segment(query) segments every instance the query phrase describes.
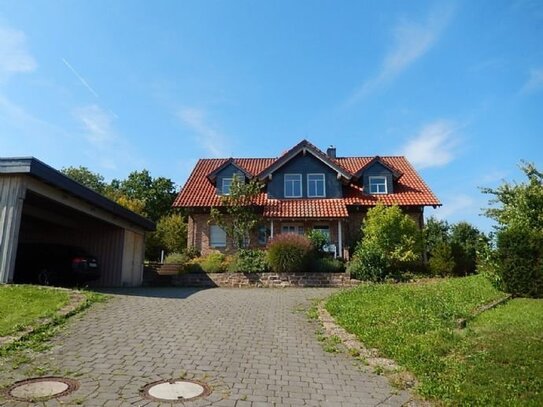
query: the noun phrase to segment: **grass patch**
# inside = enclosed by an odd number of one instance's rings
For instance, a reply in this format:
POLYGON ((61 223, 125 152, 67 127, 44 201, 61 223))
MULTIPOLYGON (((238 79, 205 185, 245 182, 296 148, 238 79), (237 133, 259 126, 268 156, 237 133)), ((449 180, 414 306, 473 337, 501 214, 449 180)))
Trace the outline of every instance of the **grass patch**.
MULTIPOLYGON (((104 301, 108 296, 90 291, 81 291, 86 298, 78 307, 69 313, 63 316, 57 315, 51 311, 46 315, 50 318, 48 322, 42 325, 36 324, 34 330, 17 341, 8 344, 0 348, 0 357, 10 357, 13 369, 30 361, 31 357, 27 350, 34 352, 41 352, 49 348, 48 340, 52 337, 63 327, 67 319, 72 316, 81 312, 89 307, 94 303, 104 301)), ((42 289, 69 295, 69 292, 45 288, 42 289)))
POLYGON ((43 318, 53 317, 58 310, 68 303, 69 299, 69 291, 57 290, 46 287, 27 285, 0 285, 0 336, 5 336, 13 334, 27 327, 36 325, 37 321, 43 318))
POLYGON ((416 375, 420 383, 417 390, 425 397, 438 399, 448 405, 543 405, 543 368, 540 362, 543 358, 543 300, 516 299, 495 309, 484 313, 469 322, 467 330, 461 331, 456 330, 456 320, 460 318, 470 319, 474 310, 484 304, 500 298, 503 294, 496 290, 481 276, 468 277, 413 284, 385 284, 364 286, 332 296, 325 305, 328 310, 345 329, 354 334, 368 347, 377 348, 386 357, 393 359, 416 375))

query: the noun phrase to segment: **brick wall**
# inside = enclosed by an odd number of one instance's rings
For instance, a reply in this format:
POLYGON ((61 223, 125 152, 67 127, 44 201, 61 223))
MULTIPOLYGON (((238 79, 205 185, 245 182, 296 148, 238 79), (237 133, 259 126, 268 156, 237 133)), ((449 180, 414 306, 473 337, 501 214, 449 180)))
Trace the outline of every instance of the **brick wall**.
POLYGON ((361 282, 357 280, 351 279, 347 273, 238 273, 207 273, 200 272, 196 273, 188 273, 174 276, 172 280, 173 284, 177 286, 206 287, 273 287, 279 288, 286 287, 345 287, 354 286, 361 282))
MULTIPOLYGON (((204 256, 213 251, 219 250, 226 253, 233 253, 233 247, 231 239, 227 236, 227 247, 219 249, 209 247, 209 235, 210 227, 208 223, 209 218, 209 214, 204 213, 202 214, 190 214, 188 221, 188 246, 197 248, 201 253, 204 256)), ((367 213, 367 208, 362 208, 359 210, 350 210, 349 218, 343 221, 343 245, 344 249, 348 249, 350 245, 354 245, 360 237, 360 228, 363 220, 367 213)), ((274 231, 276 235, 280 233, 282 224, 291 223, 295 223, 304 226, 304 230, 309 230, 316 225, 329 225, 332 243, 333 241, 336 245, 338 241, 337 232, 337 220, 309 221, 288 221, 274 220, 274 231)), ((411 208, 405 211, 422 227, 422 212, 421 208, 411 208)), ((264 248, 264 245, 258 243, 258 233, 255 229, 251 235, 251 247, 256 248, 264 248)), ((270 220, 263 220, 265 224, 269 227, 270 220)))

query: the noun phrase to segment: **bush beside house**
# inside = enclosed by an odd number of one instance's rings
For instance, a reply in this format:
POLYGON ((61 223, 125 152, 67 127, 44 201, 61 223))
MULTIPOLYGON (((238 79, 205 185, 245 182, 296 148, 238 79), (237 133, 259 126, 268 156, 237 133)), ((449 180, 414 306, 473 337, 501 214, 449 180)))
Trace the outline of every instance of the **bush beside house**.
POLYGON ((382 281, 388 278, 401 278, 404 273, 415 270, 422 261, 422 236, 419 227, 410 216, 402 212, 398 206, 390 206, 379 205, 369 210, 362 226, 362 238, 347 269, 353 277, 363 280, 376 281, 382 281))

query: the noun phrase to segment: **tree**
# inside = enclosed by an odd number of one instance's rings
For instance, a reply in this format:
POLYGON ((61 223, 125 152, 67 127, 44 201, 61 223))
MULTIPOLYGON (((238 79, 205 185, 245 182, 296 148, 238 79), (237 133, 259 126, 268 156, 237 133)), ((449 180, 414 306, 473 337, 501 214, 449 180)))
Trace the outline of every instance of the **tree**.
POLYGON ((422 233, 414 220, 408 215, 402 212, 398 206, 388 207, 380 204, 369 210, 362 226, 362 239, 357 248, 349 271, 356 276, 376 281, 380 281, 391 276, 397 277, 422 260, 422 233))
POLYGON ((260 217, 256 211, 255 204, 255 199, 261 191, 261 184, 256 181, 252 180, 246 183, 243 178, 235 175, 232 181, 229 194, 221 196, 221 208, 211 208, 211 221, 221 227, 225 232, 227 236, 231 238, 236 249, 245 248, 249 246, 250 242, 250 233, 260 221, 260 217))
POLYGON ((543 173, 537 170, 534 164, 522 161, 520 167, 528 179, 528 182, 519 184, 505 182, 496 189, 488 188, 482 188, 482 193, 493 195, 495 196, 489 201, 489 205, 493 205, 497 204, 500 206, 487 208, 483 212, 486 216, 495 220, 498 224, 496 228, 499 230, 509 227, 516 226, 534 230, 543 230, 543 173))
POLYGON ((488 204, 497 206, 493 206, 484 210, 484 214, 497 222, 496 249, 488 251, 481 264, 481 268, 493 283, 506 292, 521 296, 543 297, 543 175, 532 163, 522 162, 520 167, 528 179, 526 183, 514 184, 505 182, 496 189, 482 188, 483 193, 494 195, 488 204))
POLYGON ((445 241, 443 241, 436 244, 433 248, 432 255, 428 263, 429 269, 433 275, 446 276, 452 275, 454 271, 456 264, 454 257, 452 252, 451 245, 445 241))
POLYGON ((101 174, 93 172, 86 167, 82 166, 76 167, 71 166, 69 167, 63 167, 61 170, 62 173, 67 176, 85 186, 101 194, 104 194, 107 185, 104 178, 101 174))
POLYGON ((451 249, 455 264, 454 270, 454 274, 458 276, 472 274, 476 272, 477 254, 483 247, 483 246, 488 244, 488 239, 485 235, 472 225, 467 222, 459 222, 451 226, 450 241, 451 249))
POLYGON ((436 246, 444 242, 448 242, 449 238, 450 226, 446 220, 440 220, 433 217, 430 217, 426 222, 423 230, 424 242, 428 259, 431 258, 433 252, 436 246))
POLYGON ((176 196, 175 185, 172 180, 162 177, 152 178, 148 170, 132 171, 124 181, 113 180, 110 187, 117 189, 128 198, 140 200, 144 202, 145 209, 144 211, 149 218, 156 222, 163 216, 171 213, 171 206, 176 196))
POLYGON ((174 253, 181 253, 187 250, 187 225, 183 216, 179 213, 173 213, 164 216, 157 222, 156 230, 148 235, 146 243, 146 258, 151 259, 157 259, 160 257, 160 253, 163 249, 167 254, 174 253))

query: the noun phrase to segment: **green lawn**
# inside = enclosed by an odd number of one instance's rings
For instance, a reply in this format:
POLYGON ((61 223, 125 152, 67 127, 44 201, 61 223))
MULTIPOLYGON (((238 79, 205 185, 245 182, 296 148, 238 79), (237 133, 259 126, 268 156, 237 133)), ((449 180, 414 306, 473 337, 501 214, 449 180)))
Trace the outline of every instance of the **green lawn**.
POLYGON ((416 375, 420 382, 417 391, 426 398, 437 399, 448 405, 543 405, 543 300, 516 299, 487 312, 468 322, 468 328, 460 332, 456 328, 456 319, 468 318, 478 306, 499 298, 504 295, 497 291, 481 276, 469 277, 413 284, 388 284, 364 286, 337 294, 330 298, 326 305, 328 310, 345 329, 357 335, 366 346, 379 349, 383 355, 393 359, 416 375))
POLYGON ((0 336, 4 336, 9 335, 27 326, 31 326, 40 318, 52 316, 69 301, 69 292, 45 287, 26 285, 0 285, 0 336))

